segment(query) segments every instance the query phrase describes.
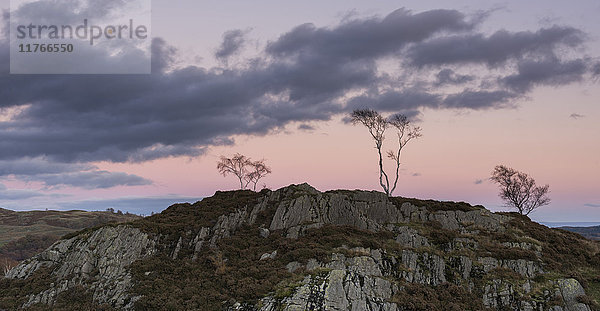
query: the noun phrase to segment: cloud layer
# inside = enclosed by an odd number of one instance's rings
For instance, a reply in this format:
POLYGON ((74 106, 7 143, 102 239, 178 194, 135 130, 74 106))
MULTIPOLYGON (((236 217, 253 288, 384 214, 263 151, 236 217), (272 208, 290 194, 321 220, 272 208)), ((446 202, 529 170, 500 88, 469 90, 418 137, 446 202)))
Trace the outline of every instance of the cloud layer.
MULTIPOLYGON (((111 184, 136 185, 150 182, 136 176, 96 171, 84 164, 91 161, 138 162, 174 156, 199 156, 212 146, 233 144, 232 135, 264 135, 294 122, 302 124, 325 120, 356 108, 368 107, 388 112, 403 112, 415 117, 421 109, 498 109, 513 107, 535 87, 544 85, 559 86, 587 79, 598 72, 598 67, 581 51, 587 39, 583 31, 567 26, 554 26, 533 31, 510 32, 502 29, 487 35, 479 31, 479 24, 485 21, 485 15, 468 15, 455 10, 434 10, 417 13, 401 9, 382 17, 348 19, 333 27, 321 27, 311 24, 300 25, 269 42, 260 56, 239 68, 172 67, 177 51, 161 39, 155 39, 152 48, 153 75, 110 76, 94 75, 20 76, 8 75, 8 49, 6 41, 0 42, 0 85, 0 108, 20 108, 6 121, 0 122, 0 160, 42 159, 53 165, 64 166, 62 172, 48 172, 48 167, 0 166, 0 175, 17 174, 35 176, 49 185, 82 185, 86 187, 105 187, 111 184)), ((225 59, 244 48, 244 31, 235 30, 225 33, 223 43, 217 50, 215 57, 225 59)))
POLYGON ((0 183, 0 201, 14 201, 33 198, 34 197, 39 197, 45 195, 39 192, 28 190, 22 190, 8 189, 5 185, 0 183))

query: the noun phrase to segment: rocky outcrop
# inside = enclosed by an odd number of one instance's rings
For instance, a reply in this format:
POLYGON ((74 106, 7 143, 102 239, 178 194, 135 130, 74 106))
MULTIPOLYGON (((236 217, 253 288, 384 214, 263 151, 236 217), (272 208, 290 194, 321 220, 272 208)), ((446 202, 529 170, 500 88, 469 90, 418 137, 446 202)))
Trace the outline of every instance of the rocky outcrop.
MULTIPOLYGON (((563 299, 565 305, 562 310, 567 311, 591 311, 590 307, 578 301, 579 297, 584 296, 585 292, 582 286, 577 280, 573 279, 562 279, 557 281, 558 292, 563 299)), ((557 311, 561 311, 558 308, 557 311)))
POLYGON ((307 265, 307 270, 312 273, 305 278, 289 297, 278 298, 268 297, 262 300, 260 311, 293 310, 398 310, 395 304, 388 301, 400 290, 396 285, 385 278, 389 273, 390 263, 385 262, 381 250, 355 250, 366 255, 348 258, 341 254, 334 254, 331 261, 327 263, 321 263, 314 261, 307 265))
POLYGON ((31 295, 25 307, 38 303, 51 305, 59 294, 78 285, 84 285, 92 291, 94 300, 100 303, 106 303, 121 308, 131 308, 138 297, 132 297, 128 295, 128 291, 131 287, 131 275, 127 268, 132 263, 141 258, 152 255, 155 251, 155 241, 138 229, 123 225, 104 227, 93 232, 57 242, 44 252, 22 263, 10 271, 5 277, 13 279, 25 279, 31 276, 42 267, 52 268, 52 277, 56 280, 47 290, 31 295))
POLYGON ((469 211, 452 210, 448 211, 428 211, 426 207, 418 207, 409 203, 404 203, 399 207, 392 203, 384 193, 372 191, 351 191, 321 193, 308 185, 304 184, 296 187, 296 193, 289 199, 279 200, 283 196, 275 194, 270 200, 277 199, 279 203, 269 230, 286 230, 288 237, 294 238, 311 228, 317 228, 326 224, 351 226, 366 230, 377 231, 384 229, 387 224, 393 224, 434 221, 440 223, 443 229, 467 232, 470 227, 484 229, 490 231, 504 231, 502 224, 510 219, 509 217, 492 213, 484 209, 469 211))
MULTIPOLYGON (((277 280, 279 289, 261 294, 260 301, 249 302, 233 297, 223 303, 224 308, 247 311, 304 310, 348 310, 407 311, 412 310, 401 303, 410 285, 443 290, 449 283, 474 297, 481 306, 497 310, 592 311, 581 299, 586 292, 577 280, 553 276, 546 281, 547 272, 542 258, 545 244, 533 238, 509 239, 517 231, 510 227, 511 216, 493 213, 483 208, 472 207, 454 209, 450 206, 429 207, 414 200, 398 201, 376 191, 340 191, 320 192, 305 183, 252 195, 253 199, 224 208, 211 219, 180 230, 156 230, 149 234, 130 226, 109 226, 58 242, 44 252, 10 271, 7 278, 26 280, 45 267, 50 269, 54 282, 42 291, 29 295, 25 307, 38 303, 52 305, 59 294, 80 285, 92 292, 94 302, 107 304, 120 309, 133 309, 140 296, 133 293, 133 278, 129 266, 137 260, 160 254, 160 258, 176 265, 183 261, 188 265, 218 265, 222 274, 229 268, 223 245, 245 229, 244 238, 256 239, 262 248, 248 258, 259 264, 248 269, 254 272, 263 267, 275 267, 294 276, 293 280, 277 280), (327 251, 325 257, 299 259, 286 254, 289 241, 300 242, 318 229, 324 230, 333 226, 358 228, 361 235, 375 234, 387 240, 377 246, 349 247, 344 241, 327 251), (279 244, 270 242, 279 239, 279 244)), ((244 249, 238 249, 235 254, 245 255, 244 249)), ((185 208, 192 209, 197 205, 186 204, 185 208)), ((147 277, 154 271, 144 270, 147 277)), ((226 196, 217 202, 228 201, 226 196)))

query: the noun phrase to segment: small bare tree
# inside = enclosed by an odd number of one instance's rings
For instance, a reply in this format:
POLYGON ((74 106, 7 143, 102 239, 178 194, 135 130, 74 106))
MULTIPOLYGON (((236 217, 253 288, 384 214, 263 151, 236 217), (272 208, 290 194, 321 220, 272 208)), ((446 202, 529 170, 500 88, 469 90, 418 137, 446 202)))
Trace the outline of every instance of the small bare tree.
POLYGON ((231 158, 221 156, 217 166, 218 171, 224 176, 230 174, 234 174, 238 179, 240 183, 240 189, 246 189, 252 182, 254 191, 256 191, 257 183, 264 177, 272 172, 270 167, 265 164, 265 160, 253 161, 249 158, 243 155, 237 153, 231 158))
POLYGON ((401 152, 407 143, 411 140, 422 136, 420 127, 416 127, 412 125, 406 116, 399 114, 392 115, 388 120, 374 110, 366 109, 361 110, 354 110, 351 114, 351 121, 354 125, 361 124, 365 126, 368 130, 375 142, 375 148, 377 149, 379 158, 379 179, 380 185, 388 196, 391 196, 396 188, 399 175, 401 152), (384 169, 383 160, 382 149, 385 136, 385 132, 390 126, 396 128, 398 139, 398 147, 396 151, 389 150, 386 155, 395 162, 396 172, 393 184, 390 188, 390 182, 387 174, 384 169))
POLYGON ((251 171, 247 174, 246 178, 248 182, 253 184, 253 190, 256 191, 256 188, 259 181, 261 179, 272 172, 270 168, 265 163, 265 159, 253 162, 250 163, 251 169, 251 171))
POLYGON ((542 206, 549 204, 551 200, 547 195, 549 192, 549 185, 537 186, 534 179, 525 173, 516 170, 502 165, 497 165, 492 173, 491 180, 499 184, 500 188, 499 196, 504 200, 507 206, 515 208, 522 215, 528 215, 534 210, 542 206))
POLYGON ((228 158, 224 156, 221 156, 219 161, 217 164, 217 169, 223 176, 227 176, 229 174, 233 174, 239 179, 240 185, 240 189, 245 189, 248 184, 246 177, 248 173, 247 165, 248 167, 251 163, 251 160, 245 156, 238 153, 236 153, 232 158, 228 158))

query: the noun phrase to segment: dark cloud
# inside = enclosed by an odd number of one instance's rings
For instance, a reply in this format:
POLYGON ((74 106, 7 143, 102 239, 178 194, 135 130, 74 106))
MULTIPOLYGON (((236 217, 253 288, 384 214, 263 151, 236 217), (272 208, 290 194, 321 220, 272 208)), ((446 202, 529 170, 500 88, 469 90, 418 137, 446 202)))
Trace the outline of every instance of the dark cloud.
POLYGON ((522 93, 531 90, 533 86, 540 85, 562 85, 582 80, 588 69, 584 60, 580 59, 563 62, 553 56, 551 58, 542 60, 525 60, 518 63, 518 71, 515 75, 510 75, 502 79, 509 88, 522 93))
POLYGON ((32 181, 40 181, 49 187, 65 186, 76 187, 87 189, 102 189, 120 186, 139 186, 152 184, 152 181, 139 176, 120 172, 98 171, 85 171, 83 172, 78 172, 58 174, 40 174, 32 176, 22 176, 22 179, 32 181))
POLYGON ((418 109, 423 107, 434 108, 438 108, 441 103, 441 98, 439 95, 417 90, 406 90, 402 91, 391 91, 383 93, 379 93, 354 97, 349 101, 347 106, 349 110, 369 108, 386 112, 400 112, 410 117, 418 116, 419 112, 418 109))
MULTIPOLYGON (((19 73, 53 73, 57 72, 78 73, 87 73, 91 72, 103 74, 122 73, 147 73, 151 69, 148 46, 133 40, 110 40, 93 46, 84 40, 73 40, 69 41, 74 47, 74 52, 69 54, 68 58, 54 56, 50 54, 40 54, 35 57, 24 57, 18 53, 13 55, 11 62, 12 69, 19 73)), ((20 25, 69 25, 76 27, 85 23, 89 25, 114 24, 118 20, 122 22, 129 20, 128 12, 147 12, 145 5, 149 1, 125 0, 72 0, 59 2, 52 0, 37 0, 17 6, 11 7, 11 22, 13 26, 20 25)), ((134 22, 144 24, 150 20, 148 11, 146 20, 143 16, 137 16, 134 22)), ((41 42, 52 43, 46 39, 41 42)))
POLYGON ((37 197, 44 196, 44 194, 40 193, 40 192, 28 190, 15 190, 9 189, 4 185, 0 183, 0 201, 13 201, 34 198, 32 197, 37 197))
POLYGON ((588 203, 583 205, 586 207, 600 208, 600 204, 596 204, 588 203))
MULTIPOLYGON (((0 107, 18 107, 20 112, 0 124, 0 160, 39 159, 64 166, 63 177, 55 176, 45 167, 33 165, 30 173, 51 174, 43 180, 50 185, 73 185, 89 177, 89 187, 105 187, 107 179, 117 185, 148 184, 143 178, 117 173, 111 175, 83 167, 69 167, 68 163, 84 164, 92 161, 139 162, 173 156, 199 156, 212 146, 233 144, 233 135, 265 135, 294 122, 302 124, 326 120, 357 108, 370 108, 391 113, 401 112, 416 118, 422 109, 495 109, 515 106, 536 85, 562 85, 583 79, 592 69, 580 66, 584 57, 574 49, 570 59, 559 57, 558 48, 581 48, 585 36, 577 29, 559 26, 532 31, 516 32, 500 31, 488 36, 478 33, 476 26, 485 17, 468 15, 452 10, 435 10, 418 13, 398 9, 385 17, 351 18, 331 27, 320 27, 310 24, 300 25, 267 44, 263 54, 242 68, 202 68, 191 66, 176 69, 173 64, 178 52, 163 40, 155 39, 152 45, 152 75, 8 75, 8 45, 6 40, 0 42, 0 107), (384 59, 398 64, 398 74, 384 74, 378 61, 384 59), (479 67, 472 75, 461 75, 456 67, 462 63, 479 67), (468 82, 470 88, 447 94, 444 86, 450 84, 455 87, 468 82)), ((239 50, 244 38, 233 32, 221 48, 224 57, 239 50)))
POLYGON ((599 76, 600 74, 600 63, 595 63, 592 68, 592 72, 594 76, 599 76))
POLYGON ((177 53, 177 49, 167 44, 165 40, 161 38, 153 38, 151 45, 151 72, 155 74, 163 73, 170 68, 170 67, 175 61, 175 57, 177 53))
POLYGON ((141 215, 149 215, 153 212, 158 213, 175 203, 192 203, 202 199, 198 197, 190 197, 171 195, 172 196, 158 197, 125 197, 110 199, 88 200, 72 202, 58 203, 59 207, 66 210, 71 210, 75 209, 79 210, 98 211, 102 211, 111 208, 125 212, 141 215))
POLYGON ((475 79, 475 77, 468 75, 461 75, 456 73, 451 69, 446 69, 448 68, 442 70, 437 73, 436 77, 435 86, 450 85, 454 85, 463 84, 467 82, 471 81, 475 79))
POLYGON ((33 20, 40 22, 40 24, 58 24, 56 23, 66 24, 81 23, 84 18, 91 19, 102 19, 110 16, 114 14, 116 9, 123 9, 126 3, 126 0, 76 0, 64 1, 42 0, 38 0, 30 3, 23 4, 17 8, 11 8, 17 15, 30 17, 33 20))
POLYGON ((0 160, 0 177, 12 176, 19 180, 29 182, 40 182, 51 188, 59 186, 66 186, 77 187, 86 189, 109 188, 119 186, 136 186, 152 184, 152 181, 135 175, 128 174, 121 172, 111 172, 99 170, 96 166, 84 163, 65 163, 55 162, 42 158, 22 158, 17 160, 0 160))
POLYGON ((413 177, 417 177, 421 176, 421 173, 420 173, 416 172, 418 173, 413 173, 412 175, 413 177))
POLYGON ((245 37, 248 31, 238 29, 228 31, 223 34, 223 41, 220 46, 215 53, 215 57, 222 60, 227 60, 230 56, 234 55, 240 51, 246 42, 245 37))
POLYGON ((511 59, 519 59, 531 55, 553 55, 556 48, 561 46, 570 47, 578 47, 584 42, 585 36, 582 31, 571 27, 554 26, 550 28, 544 28, 535 32, 525 31, 512 33, 505 30, 498 31, 488 37, 481 34, 454 35, 438 37, 427 41, 421 44, 417 44, 411 47, 408 54, 411 63, 417 66, 455 64, 473 64, 484 63, 491 66, 498 66, 511 59))
POLYGON ((580 114, 574 113, 572 113, 569 117, 573 119, 579 119, 585 117, 585 116, 580 114))
POLYGON ((309 124, 307 124, 303 123, 305 124, 301 124, 298 126, 298 130, 308 131, 312 131, 315 130, 315 127, 309 124))
POLYGON ((83 163, 61 163, 51 162, 43 158, 21 158, 21 159, 9 161, 4 160, 0 160, 0 176, 15 175, 25 175, 48 174, 56 174, 70 172, 85 171, 95 169, 96 167, 92 165, 83 163))
POLYGON ((266 50, 272 56, 286 56, 315 57, 337 61, 364 59, 371 59, 397 52, 409 43, 419 42, 441 32, 448 31, 456 32, 474 29, 475 23, 468 20, 466 15, 455 10, 432 10, 416 14, 404 9, 400 9, 391 13, 384 18, 351 19, 334 28, 319 28, 312 24, 302 24, 269 44, 266 50))
POLYGON ((443 101, 441 106, 447 108, 463 108, 476 110, 481 109, 486 109, 491 107, 496 108, 504 108, 514 106, 514 100, 520 96, 519 94, 504 90, 489 91, 483 90, 475 90, 467 89, 460 93, 448 95, 443 101))

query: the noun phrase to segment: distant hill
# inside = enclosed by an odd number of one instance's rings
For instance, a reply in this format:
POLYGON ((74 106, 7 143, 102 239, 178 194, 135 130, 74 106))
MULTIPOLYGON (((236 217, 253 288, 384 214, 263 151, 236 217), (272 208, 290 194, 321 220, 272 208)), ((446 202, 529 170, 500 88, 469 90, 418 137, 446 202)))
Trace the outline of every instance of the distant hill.
POLYGON ((344 311, 449 311, 459 310, 520 311, 596 311, 600 309, 600 242, 588 240, 575 233, 546 227, 516 213, 493 213, 480 206, 459 203, 389 197, 379 192, 341 190, 321 192, 305 183, 276 190, 219 192, 193 204, 175 204, 158 214, 121 225, 108 225, 71 234, 41 253, 21 263, 0 280, 0 310, 166 310, 249 311, 335 310, 344 311))
POLYGON ((594 240, 600 241, 600 226, 594 226, 590 227, 560 227, 560 229, 566 230, 568 231, 577 233, 589 239, 594 240))
POLYGON ((17 262, 28 258, 42 251, 58 240, 62 236, 75 231, 111 223, 119 223, 132 221, 141 218, 140 216, 106 211, 91 212, 75 210, 71 211, 28 211, 18 212, 0 208, 0 267, 4 264, 17 262))

